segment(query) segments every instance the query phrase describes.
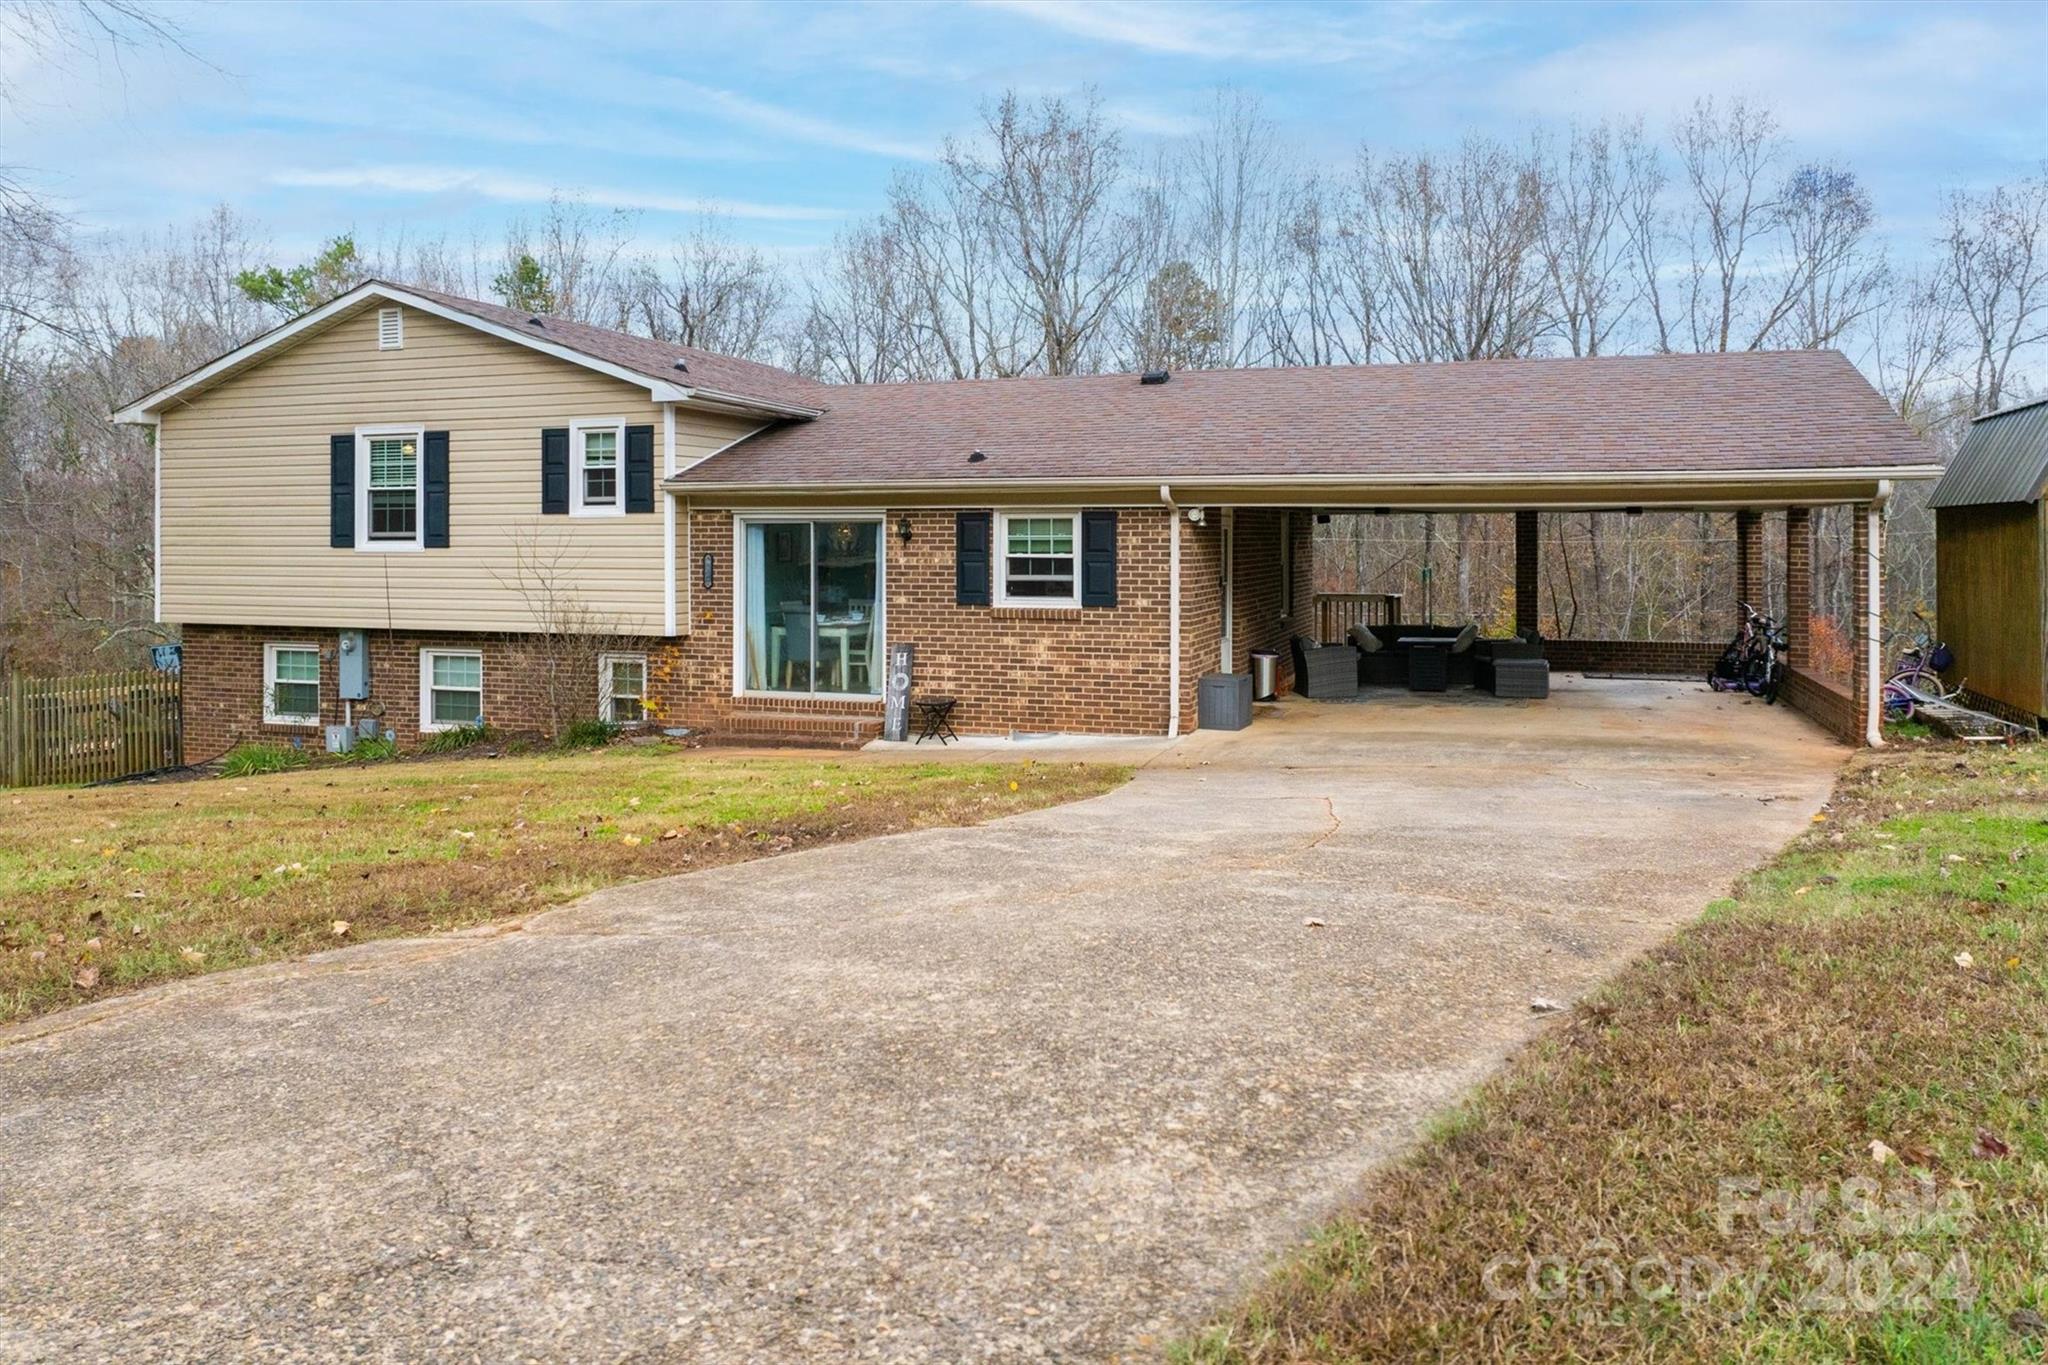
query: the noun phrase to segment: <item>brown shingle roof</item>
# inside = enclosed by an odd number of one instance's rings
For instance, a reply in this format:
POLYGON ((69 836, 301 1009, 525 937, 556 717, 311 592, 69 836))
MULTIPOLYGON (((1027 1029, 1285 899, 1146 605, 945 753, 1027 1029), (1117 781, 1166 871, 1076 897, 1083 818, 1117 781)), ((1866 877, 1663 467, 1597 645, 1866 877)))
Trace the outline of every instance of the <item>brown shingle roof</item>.
POLYGON ((545 317, 540 326, 531 325, 532 313, 406 284, 390 287, 418 295, 448 308, 554 342, 665 383, 678 383, 719 394, 782 406, 821 409, 835 389, 779 368, 672 343, 667 343, 553 316, 545 317), (678 359, 686 363, 687 371, 674 368, 678 359))
POLYGON ((1933 456, 1846 358, 1833 350, 1183 372, 1162 385, 1143 385, 1132 375, 831 387, 824 417, 766 431, 682 473, 677 484, 802 484, 1129 478, 1135 481, 1309 475, 1381 477, 1682 472, 1721 474, 1777 470, 1928 465, 1933 456))

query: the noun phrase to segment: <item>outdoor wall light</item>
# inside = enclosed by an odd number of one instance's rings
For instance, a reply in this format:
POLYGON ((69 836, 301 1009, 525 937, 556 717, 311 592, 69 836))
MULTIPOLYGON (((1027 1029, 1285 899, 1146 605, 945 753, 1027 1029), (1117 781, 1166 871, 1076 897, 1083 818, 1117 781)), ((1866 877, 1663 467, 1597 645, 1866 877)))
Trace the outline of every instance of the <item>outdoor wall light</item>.
POLYGON ((911 522, 907 515, 899 516, 896 533, 900 543, 906 546, 911 542, 913 534, 911 522))

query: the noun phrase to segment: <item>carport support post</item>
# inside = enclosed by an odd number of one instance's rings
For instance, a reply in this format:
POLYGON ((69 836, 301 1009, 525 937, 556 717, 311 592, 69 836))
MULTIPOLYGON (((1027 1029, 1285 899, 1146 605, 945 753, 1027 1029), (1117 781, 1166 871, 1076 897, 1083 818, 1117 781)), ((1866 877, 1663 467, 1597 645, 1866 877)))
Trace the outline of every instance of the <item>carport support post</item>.
POLYGON ((1737 552, 1737 585, 1738 601, 1734 606, 1734 627, 1739 630, 1744 622, 1741 603, 1747 603, 1760 612, 1766 610, 1764 587, 1764 562, 1761 513, 1747 509, 1736 512, 1737 552))
POLYGON ((1540 526, 1538 513, 1533 510, 1518 510, 1515 514, 1515 633, 1524 638, 1533 638, 1539 627, 1540 526))
POLYGON ((1786 629, 1789 640, 1790 667, 1810 672, 1812 666, 1811 615, 1813 596, 1812 581, 1813 535, 1811 508, 1789 507, 1786 516, 1786 629))

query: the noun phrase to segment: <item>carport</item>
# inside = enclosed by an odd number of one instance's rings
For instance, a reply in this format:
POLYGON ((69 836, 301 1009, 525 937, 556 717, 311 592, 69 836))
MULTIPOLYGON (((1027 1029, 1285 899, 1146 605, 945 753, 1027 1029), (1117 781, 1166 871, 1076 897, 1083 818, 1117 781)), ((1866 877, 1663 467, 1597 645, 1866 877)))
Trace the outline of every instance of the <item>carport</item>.
MULTIPOLYGON (((1433 471, 1295 474, 1276 479, 1178 482, 1168 491, 1179 508, 1214 507, 1196 524, 1176 527, 1196 586, 1205 554, 1215 555, 1219 590, 1215 654, 1201 668, 1246 671, 1254 647, 1281 651, 1295 635, 1335 645, 1353 625, 1423 621, 1415 602, 1392 594, 1318 590, 1331 577, 1318 562, 1314 524, 1338 513, 1374 519, 1401 513, 1511 513, 1514 539, 1513 632, 1529 638, 1541 630, 1540 586, 1552 519, 1589 512, 1704 514, 1734 547, 1733 585, 1722 614, 1695 638, 1543 638, 1543 654, 1557 672, 1703 677, 1743 622, 1740 603, 1781 603, 1790 646, 1782 699, 1849 743, 1879 744, 1884 506, 1900 480, 1933 477, 1940 468, 1839 353, 1804 352, 1752 357, 1744 367, 1697 367, 1698 357, 1629 360, 1592 392, 1556 383, 1561 371, 1547 361, 1432 367, 1443 401, 1437 428, 1394 432, 1395 447, 1357 454, 1354 463, 1433 471), (1817 513, 1842 507, 1853 526, 1851 635, 1854 663, 1847 678, 1830 678, 1816 667, 1813 629, 1817 513), (1484 408, 1485 421, 1461 425, 1452 398, 1484 408), (1511 423, 1498 408, 1519 401, 1511 423)), ((1208 604, 1196 595, 1191 615, 1200 621, 1208 604)))

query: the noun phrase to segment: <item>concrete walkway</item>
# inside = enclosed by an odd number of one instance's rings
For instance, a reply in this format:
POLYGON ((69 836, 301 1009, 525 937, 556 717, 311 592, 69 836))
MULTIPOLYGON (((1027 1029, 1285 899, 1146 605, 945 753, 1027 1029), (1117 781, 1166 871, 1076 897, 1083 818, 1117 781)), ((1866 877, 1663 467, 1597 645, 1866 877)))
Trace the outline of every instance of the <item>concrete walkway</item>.
POLYGON ((610 891, 503 933, 352 948, 292 969, 236 973, 47 1019, 0 1037, 0 1355, 829 1360, 1093 1359, 1149 1351, 1217 1305, 1438 1110, 1537 1030, 1528 1000, 1581 994, 1807 825, 1845 752, 1794 715, 1680 684, 1565 680, 1548 704, 1394 696, 1361 705, 1288 704, 1239 735, 1195 735, 1110 796, 983 826, 878 839, 610 891))

